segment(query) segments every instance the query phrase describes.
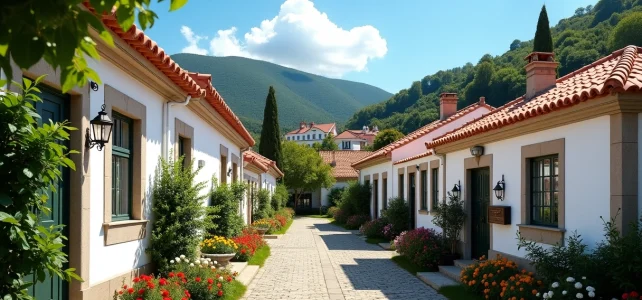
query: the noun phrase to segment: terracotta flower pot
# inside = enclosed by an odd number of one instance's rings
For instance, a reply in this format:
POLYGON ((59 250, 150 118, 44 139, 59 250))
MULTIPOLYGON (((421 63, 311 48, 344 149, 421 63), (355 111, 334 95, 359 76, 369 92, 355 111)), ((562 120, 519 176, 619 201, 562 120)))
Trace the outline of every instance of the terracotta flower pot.
POLYGON ((231 259, 235 257, 236 253, 222 254, 214 254, 202 253, 202 256, 209 258, 213 261, 216 261, 219 266, 226 267, 229 263, 231 259))
POLYGON ((259 235, 264 235, 269 229, 270 228, 264 227, 253 227, 254 229, 258 231, 259 235))

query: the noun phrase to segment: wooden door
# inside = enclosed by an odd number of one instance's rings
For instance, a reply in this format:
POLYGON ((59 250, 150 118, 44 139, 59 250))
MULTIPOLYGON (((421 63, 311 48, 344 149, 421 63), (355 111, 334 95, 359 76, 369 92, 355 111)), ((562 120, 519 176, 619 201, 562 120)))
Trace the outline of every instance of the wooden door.
POLYGON ((490 200, 490 172, 489 168, 471 169, 471 247, 472 245, 471 254, 472 258, 476 259, 482 256, 488 256, 488 251, 490 248, 490 225, 488 222, 488 208, 490 200))
POLYGON ((416 178, 415 173, 409 173, 408 178, 408 197, 409 211, 410 209, 409 216, 409 229, 415 229, 415 223, 416 201, 416 178))

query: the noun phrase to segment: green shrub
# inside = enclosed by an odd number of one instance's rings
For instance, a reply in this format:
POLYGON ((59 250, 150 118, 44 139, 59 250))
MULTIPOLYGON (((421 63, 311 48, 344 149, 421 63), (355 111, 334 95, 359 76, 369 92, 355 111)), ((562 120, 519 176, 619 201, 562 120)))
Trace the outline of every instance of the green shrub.
POLYGON ((355 215, 351 216, 347 219, 345 227, 348 229, 355 230, 353 229, 358 229, 365 223, 370 220, 370 216, 361 214, 362 215, 355 215))
POLYGON ((360 231, 362 234, 369 238, 384 238, 383 229, 388 223, 388 220, 384 218, 380 218, 378 219, 372 220, 365 223, 361 226, 360 231))
POLYGON ((334 215, 339 208, 335 206, 332 206, 328 208, 326 215, 329 217, 334 217, 334 215))
POLYGON ((272 196, 272 207, 274 211, 278 211, 285 207, 289 199, 289 194, 286 186, 282 184, 278 184, 272 196))
POLYGON ((322 215, 326 215, 328 211, 328 207, 326 206, 321 206, 319 209, 319 214, 322 215))
POLYGON ((334 211, 333 217, 337 223, 341 224, 345 224, 350 216, 345 210, 341 209, 338 209, 334 211))
POLYGON ((204 182, 195 183, 194 180, 200 169, 193 170, 191 161, 183 168, 183 157, 176 160, 171 159, 167 161, 161 158, 157 167, 152 190, 152 211, 154 215, 150 242, 150 246, 147 250, 159 271, 164 273, 168 271, 169 263, 166 258, 185 254, 195 255, 198 244, 202 238, 201 234, 205 228, 203 200, 208 196, 201 195, 201 191, 205 186, 204 182))
MULTIPOLYGON (((61 143, 69 139, 69 131, 74 129, 67 122, 57 123, 43 121, 43 125, 38 125, 39 116, 33 106, 34 102, 43 102, 36 94, 41 92, 36 86, 45 76, 41 76, 33 82, 25 78, 23 94, 5 93, 0 94, 0 148, 0 219, 0 258, 2 262, 2 275, 0 275, 0 299, 34 299, 25 293, 30 274, 37 274, 37 281, 44 281, 46 271, 51 276, 57 276, 68 281, 72 279, 81 280, 72 269, 62 268, 67 261, 67 256, 62 250, 66 238, 63 234, 63 226, 44 227, 40 225, 41 217, 49 214, 50 210, 46 205, 48 194, 62 178, 63 169, 68 168, 75 169, 75 165, 67 156, 77 151, 69 151, 61 143), (35 215, 33 211, 41 211, 35 215)), ((0 82, 0 87, 4 86, 4 82, 0 82)))
POLYGON ((270 193, 267 189, 261 189, 257 192, 256 199, 256 205, 254 206, 253 219, 260 219, 269 218, 274 215, 274 210, 272 209, 270 193))
POLYGON ((396 243, 396 251, 407 258, 416 265, 423 268, 437 269, 437 266, 440 261, 442 256, 448 252, 444 246, 444 237, 433 229, 427 229, 422 227, 420 228, 409 231, 398 239, 396 243))
POLYGON ((387 209, 383 211, 382 216, 383 217, 388 220, 391 225, 394 232, 399 233, 408 229, 409 227, 409 221, 410 215, 408 203, 404 199, 399 197, 389 199, 388 205, 387 209))
POLYGON ((244 222, 239 213, 239 205, 243 198, 246 187, 243 183, 232 183, 231 185, 223 184, 215 187, 210 198, 210 207, 207 208, 207 232, 211 235, 217 235, 229 237, 234 237, 239 235, 244 227, 244 222))
POLYGON ((345 188, 334 188, 332 189, 331 189, 328 195, 328 199, 330 207, 331 206, 336 206, 340 204, 343 193, 345 190, 345 188))
POLYGON ((370 185, 362 184, 355 181, 351 181, 348 185, 342 195, 339 207, 350 215, 363 214, 370 214, 371 187, 370 185))
POLYGON ((461 229, 463 228, 466 217, 466 212, 464 209, 464 205, 463 201, 453 196, 449 191, 449 202, 438 204, 435 210, 436 213, 432 221, 436 225, 442 228, 445 237, 449 245, 451 253, 456 253, 457 245, 460 237, 461 229))

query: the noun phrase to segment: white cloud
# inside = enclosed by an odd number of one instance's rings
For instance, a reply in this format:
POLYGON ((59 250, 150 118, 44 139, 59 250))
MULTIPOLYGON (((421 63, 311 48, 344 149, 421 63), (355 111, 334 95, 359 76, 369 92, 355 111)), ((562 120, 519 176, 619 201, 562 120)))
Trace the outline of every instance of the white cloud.
MULTIPOLYGON (((359 26, 348 30, 341 28, 331 21, 326 14, 316 9, 310 0, 287 0, 281 5, 279 14, 272 19, 262 21, 259 27, 255 27, 245 34, 240 41, 236 36, 237 28, 233 27, 226 30, 219 30, 214 38, 210 42, 210 52, 216 56, 240 56, 264 60, 313 73, 335 77, 339 77, 348 72, 366 70, 367 64, 370 60, 384 57, 387 52, 387 43, 376 28, 370 25, 359 26)), ((196 49, 203 50, 197 47, 199 37, 190 32, 189 36, 181 30, 190 44, 183 51, 196 49)))
POLYGON ((190 28, 186 26, 181 26, 181 33, 188 42, 188 46, 182 49, 182 53, 190 53, 203 55, 207 55, 207 50, 198 46, 198 42, 201 40, 207 40, 207 37, 203 36, 199 36, 195 34, 190 28))

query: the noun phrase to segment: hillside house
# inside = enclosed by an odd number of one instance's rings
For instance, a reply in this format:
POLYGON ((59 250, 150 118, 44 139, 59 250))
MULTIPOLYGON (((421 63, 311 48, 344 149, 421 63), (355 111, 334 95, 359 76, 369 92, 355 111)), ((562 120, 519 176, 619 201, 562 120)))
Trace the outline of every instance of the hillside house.
POLYGON ((285 136, 286 141, 293 141, 299 144, 311 146, 315 143, 321 143, 325 137, 331 134, 336 137, 337 133, 336 124, 334 123, 322 124, 316 124, 312 122, 308 124, 304 122, 301 122, 299 128, 295 130, 288 132, 285 136))
POLYGON ((368 126, 364 126, 362 130, 346 130, 342 132, 342 133, 335 137, 335 141, 339 147, 340 150, 365 150, 366 146, 373 144, 375 138, 379 131, 376 125, 371 130, 368 126))

